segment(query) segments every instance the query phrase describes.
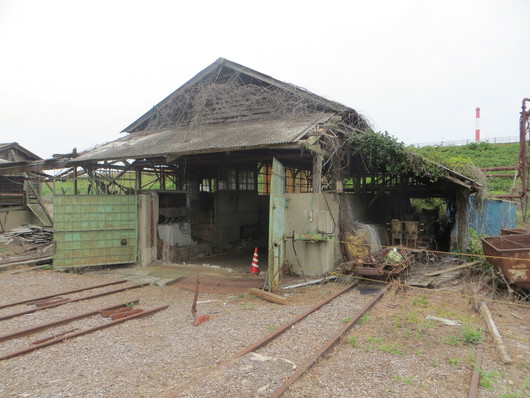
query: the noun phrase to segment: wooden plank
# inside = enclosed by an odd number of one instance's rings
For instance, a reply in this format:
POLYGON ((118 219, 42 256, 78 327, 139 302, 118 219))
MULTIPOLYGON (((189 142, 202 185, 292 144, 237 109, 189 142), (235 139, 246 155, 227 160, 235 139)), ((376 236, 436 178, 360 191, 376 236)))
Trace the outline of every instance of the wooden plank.
POLYGON ((256 296, 268 301, 283 305, 287 304, 287 298, 280 296, 276 294, 255 288, 251 288, 250 290, 249 288, 249 293, 253 294, 256 296))
POLYGON ((17 259, 16 261, 8 262, 4 262, 0 264, 0 270, 8 269, 19 265, 31 265, 35 264, 36 265, 40 263, 51 263, 53 259, 53 256, 36 257, 28 256, 27 255, 27 259, 17 259))
POLYGON ((510 357, 506 348, 503 340, 494 321, 491 313, 485 302, 481 302, 479 305, 479 312, 483 317, 493 338, 495 345, 503 363, 506 364, 510 364, 514 362, 510 357))
POLYGON ((425 274, 425 276, 436 276, 445 273, 465 268, 472 266, 479 263, 479 261, 473 261, 456 266, 440 270, 435 271, 425 274))
POLYGON ((427 276, 423 275, 411 279, 406 282, 407 285, 413 286, 424 287, 428 287, 430 284, 435 278, 434 276, 427 276))
POLYGON ((12 275, 21 273, 34 270, 41 269, 46 267, 50 267, 50 265, 48 264, 43 264, 45 265, 34 266, 36 267, 31 267, 24 269, 16 271, 9 273, 12 275))

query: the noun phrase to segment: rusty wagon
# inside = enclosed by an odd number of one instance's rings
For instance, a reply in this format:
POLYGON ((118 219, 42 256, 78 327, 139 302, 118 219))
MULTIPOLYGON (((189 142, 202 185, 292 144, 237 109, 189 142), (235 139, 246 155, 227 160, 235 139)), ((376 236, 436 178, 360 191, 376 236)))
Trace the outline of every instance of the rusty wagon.
POLYGON ((523 234, 519 234, 505 235, 481 238, 484 252, 489 262, 497 268, 505 277, 509 283, 530 291, 530 232, 523 234))

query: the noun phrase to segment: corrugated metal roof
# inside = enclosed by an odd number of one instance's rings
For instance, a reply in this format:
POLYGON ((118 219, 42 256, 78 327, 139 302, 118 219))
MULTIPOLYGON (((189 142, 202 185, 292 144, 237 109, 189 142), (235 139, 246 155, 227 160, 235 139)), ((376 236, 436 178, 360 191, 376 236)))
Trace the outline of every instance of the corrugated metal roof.
POLYGON ((148 133, 142 132, 133 133, 84 153, 71 161, 76 162, 144 158, 161 156, 185 154, 210 151, 215 152, 229 150, 240 150, 255 147, 275 145, 295 142, 318 124, 327 121, 331 114, 312 114, 296 120, 265 120, 257 122, 205 125, 201 126, 185 126, 148 133))

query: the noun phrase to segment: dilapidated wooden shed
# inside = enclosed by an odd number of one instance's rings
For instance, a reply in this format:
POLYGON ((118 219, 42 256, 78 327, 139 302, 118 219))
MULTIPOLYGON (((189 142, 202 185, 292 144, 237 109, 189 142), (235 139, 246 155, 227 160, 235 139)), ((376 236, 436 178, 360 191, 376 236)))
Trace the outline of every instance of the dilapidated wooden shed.
MULTIPOLYGON (((243 241, 264 239, 268 248, 269 289, 275 290, 284 265, 299 268, 307 275, 320 275, 333 269, 344 258, 341 243, 346 231, 357 221, 379 224, 382 228, 393 219, 402 217, 412 197, 441 197, 454 204, 468 202, 457 197, 466 197, 477 188, 472 180, 446 169, 436 178, 403 172, 398 175, 363 167, 362 156, 352 150, 353 138, 370 130, 369 122, 353 109, 227 60, 220 58, 171 94, 123 130, 124 137, 79 154, 64 163, 69 169, 60 175, 73 179, 73 191, 68 194, 57 189, 54 201, 56 251, 54 261, 55 267, 67 267, 138 262, 145 265, 158 258, 169 260, 187 259, 195 255, 231 249, 243 241)), ((454 215, 466 211, 462 208, 454 210, 454 215)))
POLYGON ((36 224, 51 225, 51 220, 40 200, 40 186, 39 182, 41 174, 26 167, 33 162, 40 161, 41 158, 16 142, 0 144, 0 233, 16 227, 23 223, 31 223, 36 224))

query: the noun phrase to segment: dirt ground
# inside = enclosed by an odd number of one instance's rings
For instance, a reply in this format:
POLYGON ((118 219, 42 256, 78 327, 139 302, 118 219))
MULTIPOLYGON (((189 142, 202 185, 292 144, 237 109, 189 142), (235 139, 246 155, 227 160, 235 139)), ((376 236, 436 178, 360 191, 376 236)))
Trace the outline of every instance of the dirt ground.
MULTIPOLYGON (((78 337, 16 358, 0 361, 0 397, 162 397, 170 395, 198 376, 204 378, 210 369, 343 287, 339 282, 288 290, 289 305, 283 306, 270 303, 245 293, 235 295, 203 292, 199 295, 198 315, 209 314, 210 320, 194 328, 190 310, 194 292, 174 286, 151 286, 75 303, 6 320, 0 321, 1 335, 76 314, 140 298, 139 308, 148 309, 169 304, 167 309, 148 317, 129 321, 94 333, 78 337)), ((484 349, 479 397, 530 397, 529 379, 530 359, 530 306, 526 303, 513 304, 501 300, 488 302, 513 362, 510 366, 502 363, 484 322, 471 307, 468 296, 449 291, 406 287, 392 290, 344 337, 331 354, 321 360, 286 392, 285 396, 296 397, 431 397, 436 396, 467 397, 478 342, 484 349), (426 319, 427 314, 460 322, 461 326, 447 326, 440 322, 426 319)), ((15 274, 11 271, 0 272, 0 305, 72 289, 108 282, 112 277, 90 274, 59 273, 47 270, 29 271, 15 274)), ((83 329, 106 321, 102 319, 91 319, 15 340, 0 342, 0 356, 24 347, 34 341, 73 328, 83 329)), ((28 306, 18 306, 0 310, 0 316, 24 310, 28 306)), ((305 350, 304 340, 288 349, 305 350)), ((229 396, 239 396, 236 389, 229 396)))

